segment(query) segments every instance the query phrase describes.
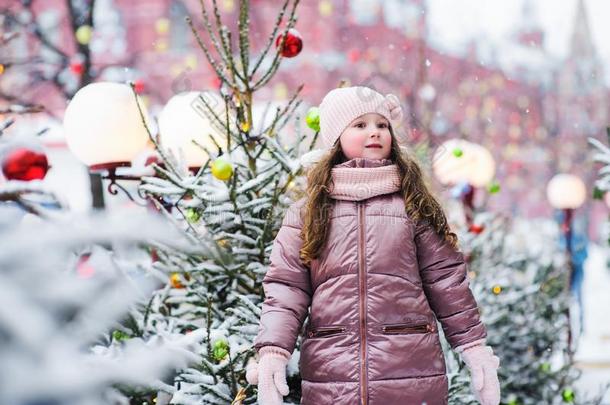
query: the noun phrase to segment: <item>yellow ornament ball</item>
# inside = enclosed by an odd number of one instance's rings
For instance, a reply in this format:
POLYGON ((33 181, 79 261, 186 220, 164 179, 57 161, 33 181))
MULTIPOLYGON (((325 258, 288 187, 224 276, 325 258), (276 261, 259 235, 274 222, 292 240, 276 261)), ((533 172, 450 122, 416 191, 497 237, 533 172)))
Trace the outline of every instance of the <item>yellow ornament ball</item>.
POLYGON ((90 43, 92 36, 92 27, 88 25, 82 25, 76 30, 75 35, 77 42, 83 45, 87 45, 90 43))
POLYGON ((502 291, 502 289, 500 285, 495 285, 494 287, 493 285, 492 292, 497 295, 501 293, 502 291))
POLYGON ((221 158, 217 158, 212 164, 211 168, 212 174, 217 179, 225 181, 231 178, 233 172, 233 168, 231 163, 221 158))
POLYGON ((170 283, 173 288, 180 289, 185 288, 185 287, 182 283, 181 277, 180 277, 179 273, 172 273, 170 277, 170 283))

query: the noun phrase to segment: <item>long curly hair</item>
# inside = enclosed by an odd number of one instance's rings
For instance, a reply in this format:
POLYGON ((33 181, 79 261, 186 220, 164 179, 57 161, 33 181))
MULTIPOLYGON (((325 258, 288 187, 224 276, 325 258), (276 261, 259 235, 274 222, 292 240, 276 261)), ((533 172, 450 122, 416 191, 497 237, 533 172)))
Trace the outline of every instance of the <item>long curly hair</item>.
MULTIPOLYGON (((301 234, 303 244, 299 254, 301 262, 310 267, 311 261, 319 257, 326 242, 329 222, 334 204, 329 192, 332 185, 331 168, 347 160, 338 140, 329 153, 325 154, 323 158, 309 169, 306 174, 307 178, 306 202, 304 206, 303 223, 301 234)), ((390 159, 396 164, 399 170, 401 179, 401 191, 404 200, 406 214, 416 223, 423 221, 431 225, 437 233, 447 241, 456 249, 458 248, 458 239, 456 234, 450 230, 446 216, 440 204, 426 186, 422 171, 415 159, 407 153, 402 151, 390 127, 392 135, 390 159)))

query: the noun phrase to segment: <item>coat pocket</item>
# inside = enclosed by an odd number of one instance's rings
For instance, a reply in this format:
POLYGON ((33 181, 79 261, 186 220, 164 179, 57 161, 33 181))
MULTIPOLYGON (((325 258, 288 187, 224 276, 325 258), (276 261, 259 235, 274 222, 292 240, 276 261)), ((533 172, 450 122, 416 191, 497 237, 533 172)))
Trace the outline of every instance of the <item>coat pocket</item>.
POLYGON ((312 328, 307 332, 307 337, 312 338, 332 336, 332 335, 339 334, 344 332, 348 329, 343 326, 328 326, 322 327, 312 328))
POLYGON ((387 334, 408 334, 429 333, 434 332, 434 327, 428 323, 421 322, 423 323, 408 323, 386 324, 382 325, 382 333, 387 334))

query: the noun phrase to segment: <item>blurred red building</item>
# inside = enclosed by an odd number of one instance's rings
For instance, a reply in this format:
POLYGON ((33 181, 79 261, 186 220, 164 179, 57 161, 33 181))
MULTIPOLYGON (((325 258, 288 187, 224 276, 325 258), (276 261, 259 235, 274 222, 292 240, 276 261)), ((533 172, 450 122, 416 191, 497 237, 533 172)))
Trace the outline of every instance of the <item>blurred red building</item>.
MULTIPOLYGON (((491 150, 497 162, 497 177, 503 190, 489 199, 490 207, 510 214, 531 217, 551 215, 552 209, 546 200, 546 183, 555 173, 567 171, 580 175, 591 189, 596 174, 586 137, 592 136, 603 139, 610 114, 609 92, 603 78, 603 67, 592 41, 584 0, 579 0, 573 25, 569 56, 564 61, 553 61, 544 48, 544 33, 537 23, 532 0, 525 2, 523 15, 511 41, 502 49, 489 49, 482 38, 461 55, 450 54, 434 44, 433 33, 428 32, 425 0, 316 0, 300 2, 296 27, 304 40, 304 49, 297 57, 284 60, 277 74, 257 96, 262 100, 286 100, 301 83, 306 84, 302 93, 305 107, 318 104, 325 93, 341 81, 372 86, 385 93, 391 92, 399 96, 408 112, 405 124, 399 131, 411 143, 425 142, 431 150, 448 138, 461 137, 483 144, 491 150)), ((218 83, 184 18, 191 15, 206 42, 198 0, 96 0, 95 29, 91 44, 94 69, 104 69, 101 79, 120 81, 141 79, 151 106, 162 105, 174 94, 188 90, 201 90, 217 87, 218 83)), ((267 42, 282 1, 251 0, 250 9, 253 60, 267 42)), ((62 0, 38 2, 37 16, 49 26, 60 43, 66 16, 62 0)), ((29 95, 61 114, 66 102, 62 95, 42 86, 29 95)), ((235 32, 239 2, 235 0, 218 0, 224 23, 235 32)), ((595 220, 608 210, 599 202, 588 202, 585 208, 595 220)), ((15 52, 41 52, 18 43, 15 52)))

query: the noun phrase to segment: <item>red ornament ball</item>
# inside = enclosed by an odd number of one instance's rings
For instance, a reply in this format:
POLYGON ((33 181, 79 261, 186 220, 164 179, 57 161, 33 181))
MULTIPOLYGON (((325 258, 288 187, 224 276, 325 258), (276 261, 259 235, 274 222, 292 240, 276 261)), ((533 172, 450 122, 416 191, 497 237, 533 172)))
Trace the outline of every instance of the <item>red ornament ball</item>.
POLYGON ((476 234, 479 234, 483 232, 484 228, 484 226, 483 225, 473 224, 469 226, 469 232, 476 234))
POLYGON ((71 72, 77 75, 82 75, 84 71, 84 64, 80 61, 74 61, 70 63, 70 67, 69 67, 71 72))
POLYGON ((4 158, 2 162, 2 171, 6 179, 11 180, 16 180, 27 181, 43 179, 46 175, 49 168, 48 160, 44 153, 39 152, 24 148, 18 148, 8 153, 4 158))
MULTIPOLYGON (((286 39, 282 48, 281 51, 282 56, 290 58, 298 55, 301 51, 303 47, 303 43, 302 38, 299 32, 296 29, 290 28, 286 34, 286 39)), ((279 35, 276 40, 276 48, 280 46, 283 36, 279 35)))
POLYGON ((145 83, 143 80, 139 79, 134 81, 134 89, 137 94, 140 94, 144 92, 145 90, 145 83))

